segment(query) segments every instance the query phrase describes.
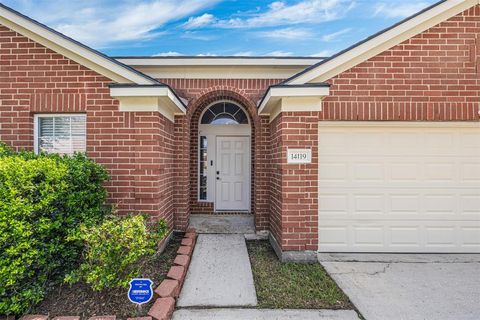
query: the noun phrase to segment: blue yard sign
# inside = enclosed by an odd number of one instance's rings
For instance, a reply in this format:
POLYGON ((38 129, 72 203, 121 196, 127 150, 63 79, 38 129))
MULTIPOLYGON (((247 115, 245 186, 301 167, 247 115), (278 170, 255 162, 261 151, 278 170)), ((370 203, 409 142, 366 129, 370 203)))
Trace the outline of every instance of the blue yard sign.
POLYGON ((152 299, 153 295, 153 291, 152 286, 153 282, 149 279, 132 279, 130 282, 130 288, 128 292, 128 297, 131 302, 140 305, 148 302, 152 299))

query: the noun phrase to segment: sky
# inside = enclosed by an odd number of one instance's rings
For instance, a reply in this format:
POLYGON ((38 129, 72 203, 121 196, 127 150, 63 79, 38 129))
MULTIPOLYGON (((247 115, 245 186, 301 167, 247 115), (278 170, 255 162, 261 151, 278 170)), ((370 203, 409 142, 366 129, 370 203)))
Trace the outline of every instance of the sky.
POLYGON ((327 57, 433 4, 438 0, 283 0, 279 1, 263 0, 80 0, 0 0, 4 4, 110 56, 306 56, 327 57))

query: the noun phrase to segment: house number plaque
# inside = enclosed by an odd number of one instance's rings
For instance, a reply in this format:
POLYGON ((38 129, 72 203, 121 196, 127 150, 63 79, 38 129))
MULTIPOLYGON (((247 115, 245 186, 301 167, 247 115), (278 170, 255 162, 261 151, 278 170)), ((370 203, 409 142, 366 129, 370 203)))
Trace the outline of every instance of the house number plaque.
POLYGON ((290 164, 310 164, 312 161, 312 150, 310 149, 288 149, 287 152, 287 162, 290 164))

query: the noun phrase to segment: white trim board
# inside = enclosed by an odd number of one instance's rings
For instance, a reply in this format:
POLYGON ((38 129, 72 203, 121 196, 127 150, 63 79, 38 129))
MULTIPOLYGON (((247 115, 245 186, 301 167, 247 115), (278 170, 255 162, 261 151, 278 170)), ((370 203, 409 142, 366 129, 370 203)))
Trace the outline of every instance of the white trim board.
POLYGON ((270 121, 276 118, 276 116, 282 112, 320 111, 322 108, 322 101, 324 97, 329 95, 329 85, 295 86, 281 85, 283 86, 271 86, 268 90, 263 99, 259 102, 258 113, 262 115, 270 115, 270 121))
POLYGON ((121 86, 114 86, 110 87, 110 93, 111 97, 118 99, 120 103, 119 111, 130 112, 139 112, 143 111, 152 112, 158 111, 168 119, 174 123, 174 114, 186 114, 186 109, 183 101, 178 98, 172 90, 167 85, 162 85, 160 86, 129 86, 125 87, 121 86))
POLYGON ((156 79, 276 79, 281 80, 286 79, 314 64, 312 64, 297 66, 285 66, 281 65, 277 66, 252 66, 248 65, 228 66, 213 66, 211 65, 199 66, 135 66, 135 69, 147 75, 156 79))
POLYGON ((406 20, 391 28, 381 32, 371 38, 357 44, 350 48, 303 71, 287 80, 285 84, 300 84, 322 82, 332 78, 341 73, 417 35, 447 20, 480 3, 480 0, 445 0, 414 16, 406 20))
POLYGON ((206 58, 186 57, 121 57, 115 58, 113 59, 130 66, 172 66, 176 67, 189 66, 309 66, 324 60, 324 58, 308 57, 293 57, 289 58, 275 57, 253 57, 249 58, 243 57, 210 57, 206 58))
POLYGON ((476 121, 409 121, 319 121, 320 127, 341 127, 345 128, 350 127, 398 127, 414 128, 416 127, 437 128, 435 127, 444 128, 453 128, 457 127, 462 128, 476 128, 480 129, 480 122, 476 121))

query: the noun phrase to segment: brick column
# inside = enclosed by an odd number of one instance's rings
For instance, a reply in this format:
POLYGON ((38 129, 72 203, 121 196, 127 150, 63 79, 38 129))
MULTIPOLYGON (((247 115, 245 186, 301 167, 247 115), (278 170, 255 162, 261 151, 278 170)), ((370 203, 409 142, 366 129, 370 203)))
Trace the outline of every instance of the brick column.
POLYGON ((272 156, 271 179, 271 233, 282 252, 316 251, 318 247, 318 126, 319 112, 283 112, 270 123, 272 156), (312 149, 312 162, 308 164, 287 164, 287 152, 288 148, 303 149, 312 149))
POLYGON ((185 231, 189 222, 190 210, 190 162, 190 130, 186 116, 175 116, 174 133, 175 148, 174 175, 174 216, 175 214, 174 225, 174 229, 185 231))

